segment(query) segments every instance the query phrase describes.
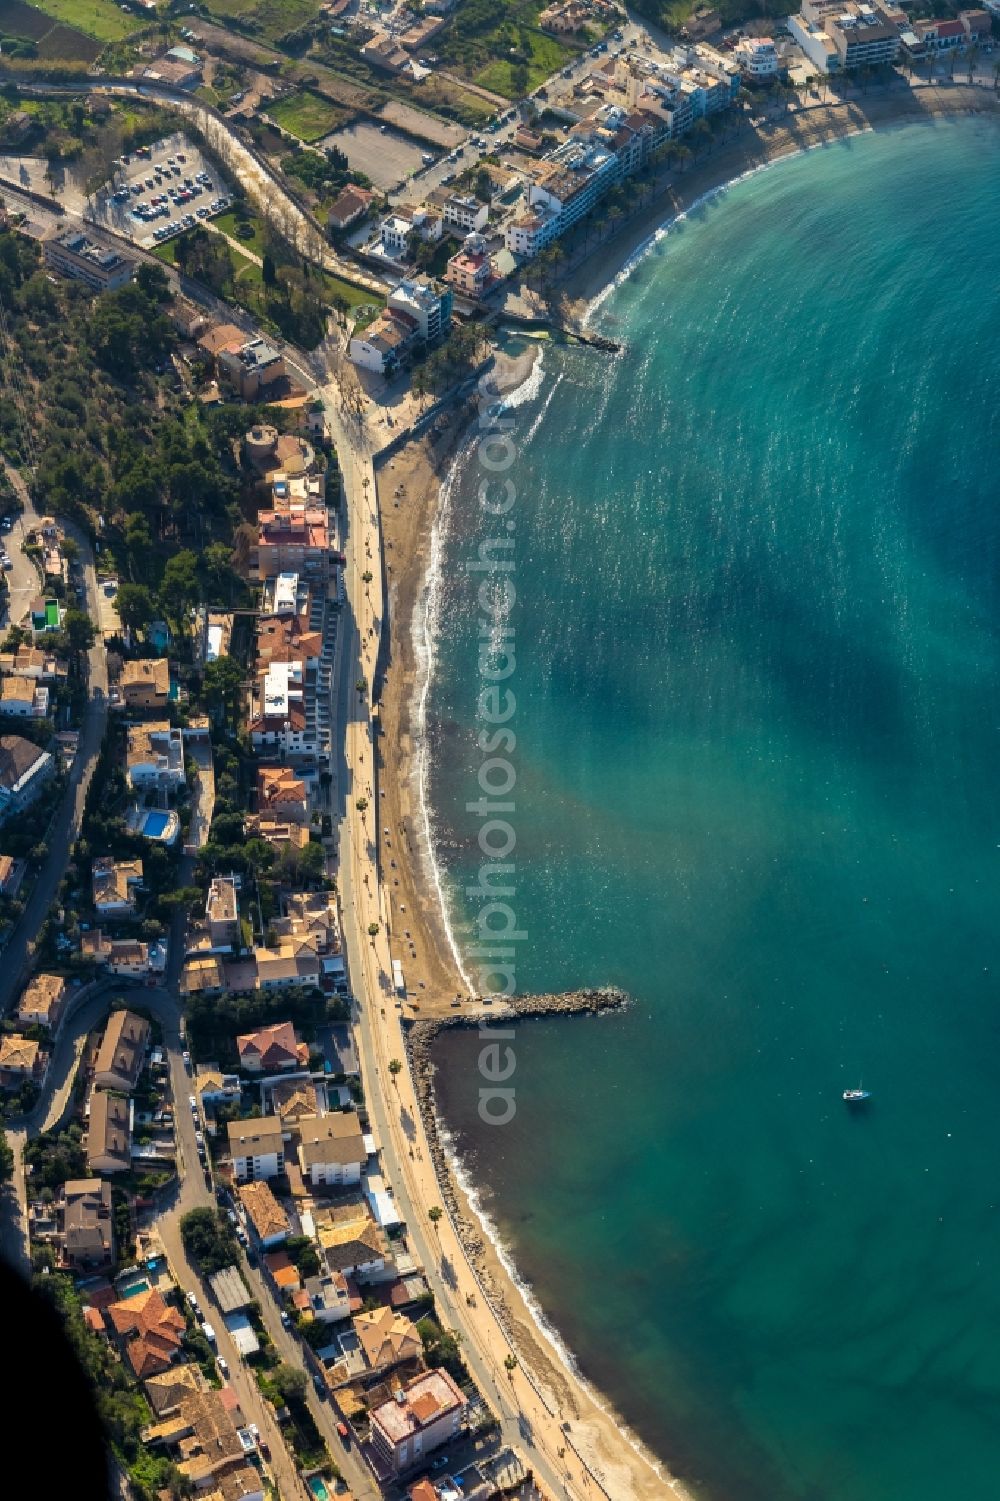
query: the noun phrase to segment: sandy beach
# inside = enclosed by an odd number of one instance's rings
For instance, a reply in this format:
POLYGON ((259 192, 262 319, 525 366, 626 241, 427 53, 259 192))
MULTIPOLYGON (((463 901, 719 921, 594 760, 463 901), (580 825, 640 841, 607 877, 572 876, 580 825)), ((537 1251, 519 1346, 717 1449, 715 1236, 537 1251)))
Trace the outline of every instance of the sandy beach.
MULTIPOLYGON (((441 489, 468 426, 471 409, 451 408, 429 435, 412 442, 376 468, 385 555, 391 647, 379 704, 380 837, 385 887, 389 895, 394 954, 403 962, 408 994, 403 1014, 421 1018, 455 1014, 455 999, 469 1015, 478 1011, 459 968, 446 928, 425 835, 417 771, 419 691, 423 666, 417 645, 431 548, 441 489)), ((953 114, 1000 112, 1000 100, 987 88, 952 85, 906 90, 803 110, 773 121, 765 134, 745 129, 684 172, 565 277, 558 289, 564 317, 581 320, 593 299, 658 227, 732 180, 768 162, 866 130, 953 114)), ((568 1437, 610 1496, 628 1498, 689 1494, 656 1459, 624 1440, 626 1426, 583 1381, 569 1371, 538 1325, 518 1286, 453 1173, 448 1190, 468 1256, 524 1366, 546 1394, 547 1403, 568 1425, 568 1437)), ((533 349, 516 359, 496 356, 498 384, 508 391, 526 380, 538 351, 533 349)))

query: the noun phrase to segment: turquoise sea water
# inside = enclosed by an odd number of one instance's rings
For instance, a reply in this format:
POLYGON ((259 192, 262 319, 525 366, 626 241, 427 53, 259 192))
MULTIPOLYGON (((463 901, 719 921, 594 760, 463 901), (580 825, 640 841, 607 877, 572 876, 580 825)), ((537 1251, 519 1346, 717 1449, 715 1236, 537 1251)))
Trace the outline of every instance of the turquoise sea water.
MULTIPOLYGON (((523 1273, 581 1365, 655 1450, 714 1501, 924 1501, 996 1494, 1000 1467, 1000 935, 998 931, 1000 571, 997 462, 1000 433, 1000 131, 969 119, 862 137, 784 163, 741 183, 667 235, 601 309, 596 325, 627 345, 618 362, 579 350, 546 350, 539 393, 515 409, 516 665, 516 912, 525 931, 516 976, 523 991, 617 981, 636 998, 624 1016, 521 1025, 515 1039, 517 1116, 501 1130, 479 1124, 476 1036, 447 1035, 437 1051, 443 1109, 523 1273), (862 1079, 875 1095, 867 1113, 849 1114, 839 1093, 862 1079)), ((437 668, 429 699, 433 810, 460 943, 467 947, 478 818, 464 809, 475 793, 478 613, 463 565, 487 531, 475 497, 484 471, 470 459, 454 482, 442 564, 437 668)))

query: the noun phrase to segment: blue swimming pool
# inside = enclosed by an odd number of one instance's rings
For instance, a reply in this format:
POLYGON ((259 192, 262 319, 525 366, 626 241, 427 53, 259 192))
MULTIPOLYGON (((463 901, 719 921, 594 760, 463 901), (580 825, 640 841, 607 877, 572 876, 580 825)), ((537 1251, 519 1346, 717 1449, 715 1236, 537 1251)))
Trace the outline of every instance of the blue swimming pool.
POLYGON ((128 1299, 150 1290, 151 1284, 148 1278, 142 1275, 138 1275, 126 1281, 118 1283, 118 1291, 122 1299, 128 1299))
POLYGON ((318 1501, 328 1501, 330 1493, 322 1477, 320 1476, 314 1476, 309 1479, 308 1484, 310 1489, 318 1501))
POLYGON ((143 825, 143 833, 149 838, 161 838, 166 829, 169 821, 167 813, 153 810, 147 813, 143 825))

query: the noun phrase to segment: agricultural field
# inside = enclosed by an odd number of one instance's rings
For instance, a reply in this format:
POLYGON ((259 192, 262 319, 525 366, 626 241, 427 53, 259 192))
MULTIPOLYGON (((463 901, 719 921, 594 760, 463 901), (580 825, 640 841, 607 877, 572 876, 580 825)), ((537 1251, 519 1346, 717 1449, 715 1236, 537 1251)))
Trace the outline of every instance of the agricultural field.
MULTIPOLYGON (((17 0, 0 0, 0 45, 4 55, 15 59, 20 56, 92 62, 101 52, 104 42, 73 27, 55 20, 52 14, 17 0)), ((115 18, 123 14, 113 8, 115 18)))
POLYGON ((328 100, 309 91, 301 91, 268 106, 267 112, 271 119, 306 143, 312 143, 334 130, 344 118, 343 111, 339 110, 328 100))
POLYGON ((275 43, 317 17, 320 7, 318 0, 255 0, 217 0, 207 0, 207 8, 211 15, 222 22, 237 21, 241 30, 275 43))
POLYGON ((42 0, 38 8, 57 21, 84 33, 104 43, 121 41, 147 23, 130 12, 121 10, 114 0, 42 0))

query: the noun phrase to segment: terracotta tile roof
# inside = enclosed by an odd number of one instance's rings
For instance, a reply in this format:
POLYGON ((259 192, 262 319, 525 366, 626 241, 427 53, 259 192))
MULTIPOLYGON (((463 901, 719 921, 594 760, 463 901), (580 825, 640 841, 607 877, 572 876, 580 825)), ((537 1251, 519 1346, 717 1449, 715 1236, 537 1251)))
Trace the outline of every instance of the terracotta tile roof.
POLYGON ((169 1307, 156 1289, 150 1289, 131 1298, 113 1303, 106 1312, 117 1334, 123 1337, 132 1336, 126 1347, 126 1354, 137 1376, 144 1378, 164 1370, 179 1352, 186 1327, 185 1319, 177 1309, 169 1307))
POLYGON ((374 1311, 357 1315, 354 1320, 354 1326, 370 1366, 374 1367, 419 1356, 422 1352, 422 1342, 418 1331, 411 1321, 396 1313, 390 1308, 384 1307, 374 1311))
POLYGON ((254 1182, 241 1186, 238 1191, 240 1198, 258 1236, 262 1241, 280 1234, 288 1234, 291 1228, 288 1217, 266 1182, 254 1182))
POLYGON ((259 1029, 252 1033, 237 1036, 237 1048, 242 1063, 249 1057, 252 1064, 263 1069, 278 1067, 299 1061, 299 1046, 292 1023, 288 1021, 259 1029))

